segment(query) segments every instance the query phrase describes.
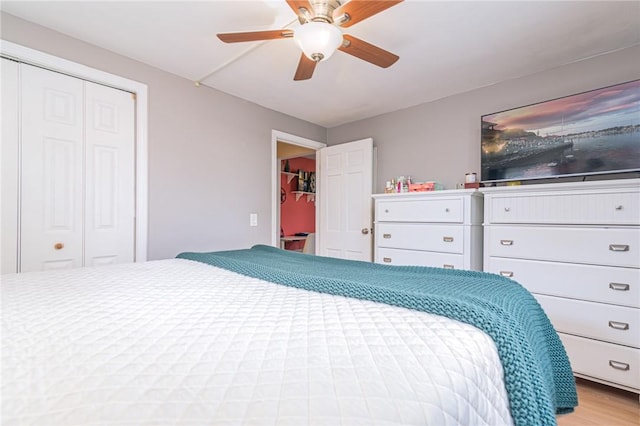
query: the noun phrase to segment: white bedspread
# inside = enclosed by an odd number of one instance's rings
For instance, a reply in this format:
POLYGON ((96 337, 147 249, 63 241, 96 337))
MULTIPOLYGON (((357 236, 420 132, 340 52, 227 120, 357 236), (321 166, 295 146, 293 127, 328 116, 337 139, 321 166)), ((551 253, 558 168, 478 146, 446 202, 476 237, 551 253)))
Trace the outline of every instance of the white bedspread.
POLYGON ((265 282, 196 262, 176 259, 148 263, 2 276, 2 424, 67 425, 190 424, 375 425, 512 424, 498 356, 492 339, 474 327, 445 318, 377 303, 315 293, 265 282))

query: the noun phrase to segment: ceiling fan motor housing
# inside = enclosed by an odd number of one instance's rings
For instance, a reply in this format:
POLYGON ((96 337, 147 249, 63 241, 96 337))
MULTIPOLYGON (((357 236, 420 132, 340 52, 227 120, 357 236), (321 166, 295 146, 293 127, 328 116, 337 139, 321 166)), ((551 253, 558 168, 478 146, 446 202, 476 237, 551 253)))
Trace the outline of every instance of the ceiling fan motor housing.
POLYGON ((313 21, 318 22, 320 21, 328 23, 333 24, 334 22, 333 14, 335 9, 341 5, 341 2, 337 0, 310 0, 309 3, 313 8, 313 13, 314 17, 312 19, 313 21))

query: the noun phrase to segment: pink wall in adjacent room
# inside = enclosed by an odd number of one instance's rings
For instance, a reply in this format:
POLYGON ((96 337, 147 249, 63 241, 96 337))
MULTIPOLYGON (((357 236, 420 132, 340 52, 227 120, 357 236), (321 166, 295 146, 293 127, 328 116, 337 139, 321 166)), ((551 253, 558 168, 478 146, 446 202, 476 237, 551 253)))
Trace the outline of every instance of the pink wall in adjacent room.
MULTIPOLYGON (((281 187, 285 189, 286 193, 286 201, 281 204, 281 226, 286 236, 300 232, 315 233, 315 204, 313 201, 307 202, 307 196, 304 195, 296 202, 296 195, 291 192, 297 190, 298 179, 294 177, 289 184, 287 181, 287 175, 281 174, 281 187)), ((289 159, 290 171, 295 173, 300 169, 308 172, 316 170, 315 160, 307 158, 300 157, 298 158, 289 159)), ((287 243, 287 249, 301 249, 302 243, 296 242, 287 243)))

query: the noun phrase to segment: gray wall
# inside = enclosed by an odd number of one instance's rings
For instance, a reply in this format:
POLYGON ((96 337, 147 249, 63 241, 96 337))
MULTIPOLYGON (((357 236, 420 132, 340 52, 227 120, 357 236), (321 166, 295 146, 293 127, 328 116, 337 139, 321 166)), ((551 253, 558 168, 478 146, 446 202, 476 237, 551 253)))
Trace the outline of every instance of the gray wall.
POLYGON ((371 136, 378 149, 376 192, 383 192, 385 181, 400 175, 409 175, 416 180, 434 180, 445 184, 447 189, 455 188, 456 183, 464 182, 464 172, 480 172, 480 119, 482 115, 632 80, 640 78, 640 45, 627 49, 596 57, 536 74, 512 80, 398 111, 332 128, 327 132, 327 144, 332 145, 371 136))
POLYGON ((1 13, 1 39, 147 84, 149 91, 148 151, 149 155, 149 229, 148 252, 149 259, 169 258, 182 251, 208 251, 225 249, 244 248, 257 243, 270 244, 271 237, 271 130, 275 129, 321 142, 325 141, 326 129, 203 86, 196 88, 193 82, 6 14, 1 13), (259 216, 259 227, 249 227, 249 212, 256 212, 259 216))

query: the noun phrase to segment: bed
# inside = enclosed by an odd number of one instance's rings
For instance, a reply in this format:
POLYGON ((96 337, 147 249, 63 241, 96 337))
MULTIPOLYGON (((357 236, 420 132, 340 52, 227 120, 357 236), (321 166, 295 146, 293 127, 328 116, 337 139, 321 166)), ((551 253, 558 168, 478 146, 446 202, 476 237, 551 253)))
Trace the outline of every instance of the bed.
POLYGON ((577 404, 575 385, 566 354, 549 321, 531 295, 515 282, 492 274, 419 267, 397 267, 313 256, 257 245, 251 249, 209 253, 184 253, 173 259, 103 267, 18 274, 2 277, 2 425, 71 425, 180 424, 338 425, 555 424, 556 415, 571 412, 577 404))

